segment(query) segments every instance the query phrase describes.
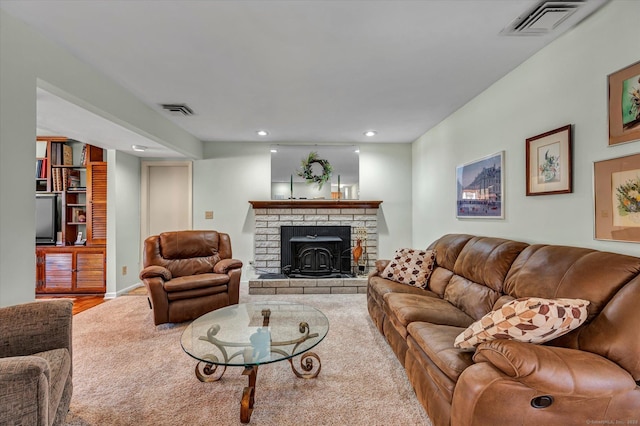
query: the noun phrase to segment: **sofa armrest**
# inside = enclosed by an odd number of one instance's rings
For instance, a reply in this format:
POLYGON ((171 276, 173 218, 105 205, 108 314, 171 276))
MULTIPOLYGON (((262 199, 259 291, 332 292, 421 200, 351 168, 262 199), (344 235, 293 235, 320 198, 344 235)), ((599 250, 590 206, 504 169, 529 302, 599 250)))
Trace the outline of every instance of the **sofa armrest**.
POLYGON ((0 308, 0 358, 18 356, 24 356, 55 349, 66 348, 72 355, 72 318, 73 302, 68 299, 53 299, 55 300, 37 301, 0 308))
POLYGON ((558 396, 567 396, 587 398, 611 395, 636 389, 636 383, 630 374, 616 364, 603 357, 586 351, 557 347, 537 345, 509 340, 498 339, 479 345, 473 358, 476 363, 487 362, 491 364, 504 374, 531 388, 543 393, 558 396))
POLYGON ((153 278, 157 277, 161 278, 165 281, 168 281, 172 279, 172 275, 170 271, 166 268, 161 266, 156 265, 152 265, 144 268, 140 273, 139 277, 143 280, 149 278, 153 278))
POLYGON ((214 265, 214 272, 220 274, 228 274, 230 270, 242 268, 243 264, 241 260, 235 259, 223 259, 214 265))
POLYGON ((375 268, 376 274, 381 274, 389 263, 390 263, 390 260, 386 259, 377 259, 375 263, 375 268))
POLYGON ((48 413, 49 405, 47 399, 49 388, 50 372, 48 363, 44 358, 36 356, 20 356, 16 357, 0 358, 0 387, 2 395, 0 407, 0 424, 23 424, 48 425, 48 413))

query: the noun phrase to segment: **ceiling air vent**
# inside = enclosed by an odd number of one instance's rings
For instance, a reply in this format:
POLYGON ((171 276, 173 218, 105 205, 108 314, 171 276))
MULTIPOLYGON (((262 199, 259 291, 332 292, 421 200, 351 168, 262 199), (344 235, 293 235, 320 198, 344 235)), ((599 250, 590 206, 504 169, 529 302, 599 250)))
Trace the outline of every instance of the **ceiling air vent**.
POLYGON ((537 4, 529 11, 517 17, 514 21, 500 32, 504 35, 544 35, 550 33, 585 4, 585 0, 567 0, 563 1, 543 1, 537 4))
POLYGON ((169 111, 172 115, 189 116, 194 115, 193 110, 185 104, 161 104, 161 106, 164 110, 169 111))

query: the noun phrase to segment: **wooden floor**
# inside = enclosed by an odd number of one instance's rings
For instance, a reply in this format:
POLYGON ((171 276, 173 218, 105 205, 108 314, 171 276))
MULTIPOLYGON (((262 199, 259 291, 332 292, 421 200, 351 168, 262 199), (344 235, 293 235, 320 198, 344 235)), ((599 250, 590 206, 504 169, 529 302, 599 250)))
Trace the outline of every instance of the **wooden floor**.
MULTIPOLYGON (((70 296, 69 297, 63 296, 58 296, 73 300, 73 315, 75 315, 107 301, 103 298, 105 297, 101 295, 99 296, 78 296, 74 297, 70 296)), ((55 298, 50 296, 38 297, 40 299, 55 298)))
POLYGON ((78 297, 73 297, 73 313, 74 315, 81 312, 98 305, 107 301, 103 296, 82 296, 78 297))

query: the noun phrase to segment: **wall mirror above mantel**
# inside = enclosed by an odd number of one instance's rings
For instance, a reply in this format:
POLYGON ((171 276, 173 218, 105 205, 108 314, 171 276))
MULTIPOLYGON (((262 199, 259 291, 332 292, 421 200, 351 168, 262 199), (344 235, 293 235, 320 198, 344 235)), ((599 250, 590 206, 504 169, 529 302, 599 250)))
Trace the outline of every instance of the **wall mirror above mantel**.
POLYGON ((354 145, 271 145, 271 199, 275 200, 298 199, 338 199, 357 200, 359 196, 359 147, 354 145), (314 161, 309 161, 311 153, 318 153, 314 161), (306 169, 306 177, 300 176, 300 172, 304 173, 306 169))

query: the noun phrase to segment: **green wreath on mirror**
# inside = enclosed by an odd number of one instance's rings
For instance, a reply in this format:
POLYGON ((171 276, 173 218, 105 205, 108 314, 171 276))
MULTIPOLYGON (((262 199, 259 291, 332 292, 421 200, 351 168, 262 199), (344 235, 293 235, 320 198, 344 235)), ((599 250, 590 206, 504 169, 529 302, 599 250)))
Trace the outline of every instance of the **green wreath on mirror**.
POLYGON ((315 182, 318 186, 319 191, 324 184, 330 180, 333 170, 328 160, 318 158, 317 152, 311 151, 307 158, 302 160, 302 170, 297 171, 298 176, 302 177, 310 184, 315 182), (314 174, 313 167, 314 164, 319 164, 322 168, 322 174, 314 174))

